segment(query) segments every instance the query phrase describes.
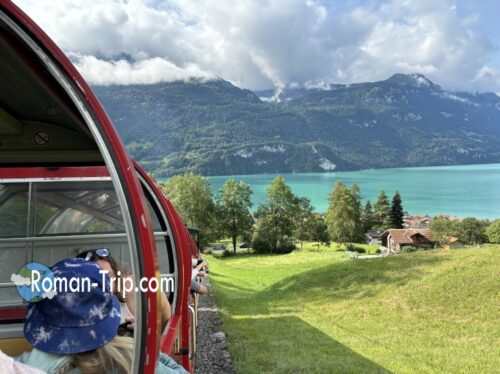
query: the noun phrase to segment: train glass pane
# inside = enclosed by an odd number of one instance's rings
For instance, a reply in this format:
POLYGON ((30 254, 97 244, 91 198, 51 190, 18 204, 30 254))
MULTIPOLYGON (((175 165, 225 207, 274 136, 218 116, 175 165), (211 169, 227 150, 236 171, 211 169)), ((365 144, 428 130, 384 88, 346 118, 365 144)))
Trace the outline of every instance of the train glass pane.
POLYGON ((47 235, 56 235, 76 233, 80 234, 113 233, 125 232, 125 226, 120 206, 111 181, 93 181, 92 183, 84 182, 34 183, 35 198, 34 203, 34 230, 36 236, 47 235))
POLYGON ((15 237, 23 237, 27 236, 28 222, 29 192, 29 185, 26 183, 13 183, 9 184, 1 183, 0 186, 0 238, 15 237))
POLYGON ((0 305, 18 305, 24 303, 15 291, 15 284, 10 281, 10 273, 21 268, 25 263, 34 262, 42 263, 49 266, 64 258, 75 257, 80 251, 90 248, 108 247, 111 253, 121 264, 123 268, 130 269, 130 260, 125 232, 125 227, 117 197, 111 181, 67 181, 60 180, 51 182, 1 183, 3 193, 0 202, 0 214, 0 223, 2 230, 0 242, 0 256, 3 260, 0 269, 0 282, 2 283, 0 305))

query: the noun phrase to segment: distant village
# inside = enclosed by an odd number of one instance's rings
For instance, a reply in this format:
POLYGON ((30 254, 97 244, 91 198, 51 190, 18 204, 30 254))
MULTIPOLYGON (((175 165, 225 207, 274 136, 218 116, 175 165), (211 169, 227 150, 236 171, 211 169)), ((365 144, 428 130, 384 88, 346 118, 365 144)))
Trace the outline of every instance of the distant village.
MULTIPOLYGON (((365 234, 365 244, 380 245, 383 252, 394 253, 400 252, 405 247, 412 247, 422 249, 430 249, 439 244, 433 236, 429 226, 432 221, 438 219, 456 223, 460 223, 462 218, 441 214, 433 217, 429 215, 416 215, 412 216, 405 212, 403 219, 403 228, 399 229, 375 230, 368 230, 365 234)), ((443 247, 446 249, 457 249, 465 247, 466 244, 461 241, 457 236, 449 236, 446 241, 443 247)), ((488 219, 482 219, 481 222, 488 224, 492 221, 488 219)))

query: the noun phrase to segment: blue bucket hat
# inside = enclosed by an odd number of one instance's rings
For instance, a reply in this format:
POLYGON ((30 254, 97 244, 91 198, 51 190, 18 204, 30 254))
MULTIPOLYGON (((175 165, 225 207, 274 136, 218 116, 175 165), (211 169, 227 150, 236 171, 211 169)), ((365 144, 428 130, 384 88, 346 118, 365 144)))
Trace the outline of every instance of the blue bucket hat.
POLYGON ((63 260, 54 265, 51 269, 56 279, 61 282, 73 280, 75 285, 77 281, 91 283, 91 288, 85 287, 78 292, 56 288, 56 294, 50 299, 46 298, 38 302, 30 303, 28 306, 26 322, 24 328, 25 338, 36 348, 45 352, 59 354, 75 354, 93 350, 103 345, 115 337, 120 323, 120 303, 111 291, 110 282, 107 274, 103 285, 103 275, 98 272, 102 269, 95 263, 76 258, 63 260))

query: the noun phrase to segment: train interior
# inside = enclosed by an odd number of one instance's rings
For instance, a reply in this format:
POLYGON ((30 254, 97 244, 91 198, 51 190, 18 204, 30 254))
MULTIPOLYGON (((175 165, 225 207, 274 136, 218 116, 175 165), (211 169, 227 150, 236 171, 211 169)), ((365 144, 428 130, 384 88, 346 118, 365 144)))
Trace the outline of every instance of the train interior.
MULTIPOLYGON (((128 268, 131 260, 126 226, 112 179, 104 173, 104 159, 83 115, 75 103, 83 99, 61 84, 50 70, 51 61, 43 61, 35 51, 38 46, 30 46, 25 33, 0 9, 0 349, 7 354, 16 355, 30 348, 23 336, 24 303, 20 297, 11 278, 25 263, 37 262, 50 266, 61 259, 75 256, 82 249, 107 247, 118 261, 128 268), (67 167, 73 169, 70 177, 65 176, 67 167), (39 177, 35 171, 44 169, 39 177), (94 176, 94 170, 102 170, 94 176), (31 171, 23 176, 25 170, 31 171)), ((177 258, 167 218, 148 183, 139 177, 153 222, 161 276, 172 276, 177 280, 177 258)), ((176 291, 168 295, 174 313, 176 306, 176 291)))

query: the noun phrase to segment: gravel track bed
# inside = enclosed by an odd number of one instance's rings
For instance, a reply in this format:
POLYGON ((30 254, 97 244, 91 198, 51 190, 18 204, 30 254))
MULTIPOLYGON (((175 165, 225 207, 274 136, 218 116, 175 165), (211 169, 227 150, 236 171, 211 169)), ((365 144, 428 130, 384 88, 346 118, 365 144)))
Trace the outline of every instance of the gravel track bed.
POLYGON ((222 332, 222 324, 214 298, 209 280, 208 278, 204 281, 208 288, 209 292, 205 295, 200 296, 198 308, 197 344, 196 359, 196 363, 195 374, 217 374, 222 373, 235 374, 236 372, 229 352, 227 349, 226 338, 224 332, 222 332))

